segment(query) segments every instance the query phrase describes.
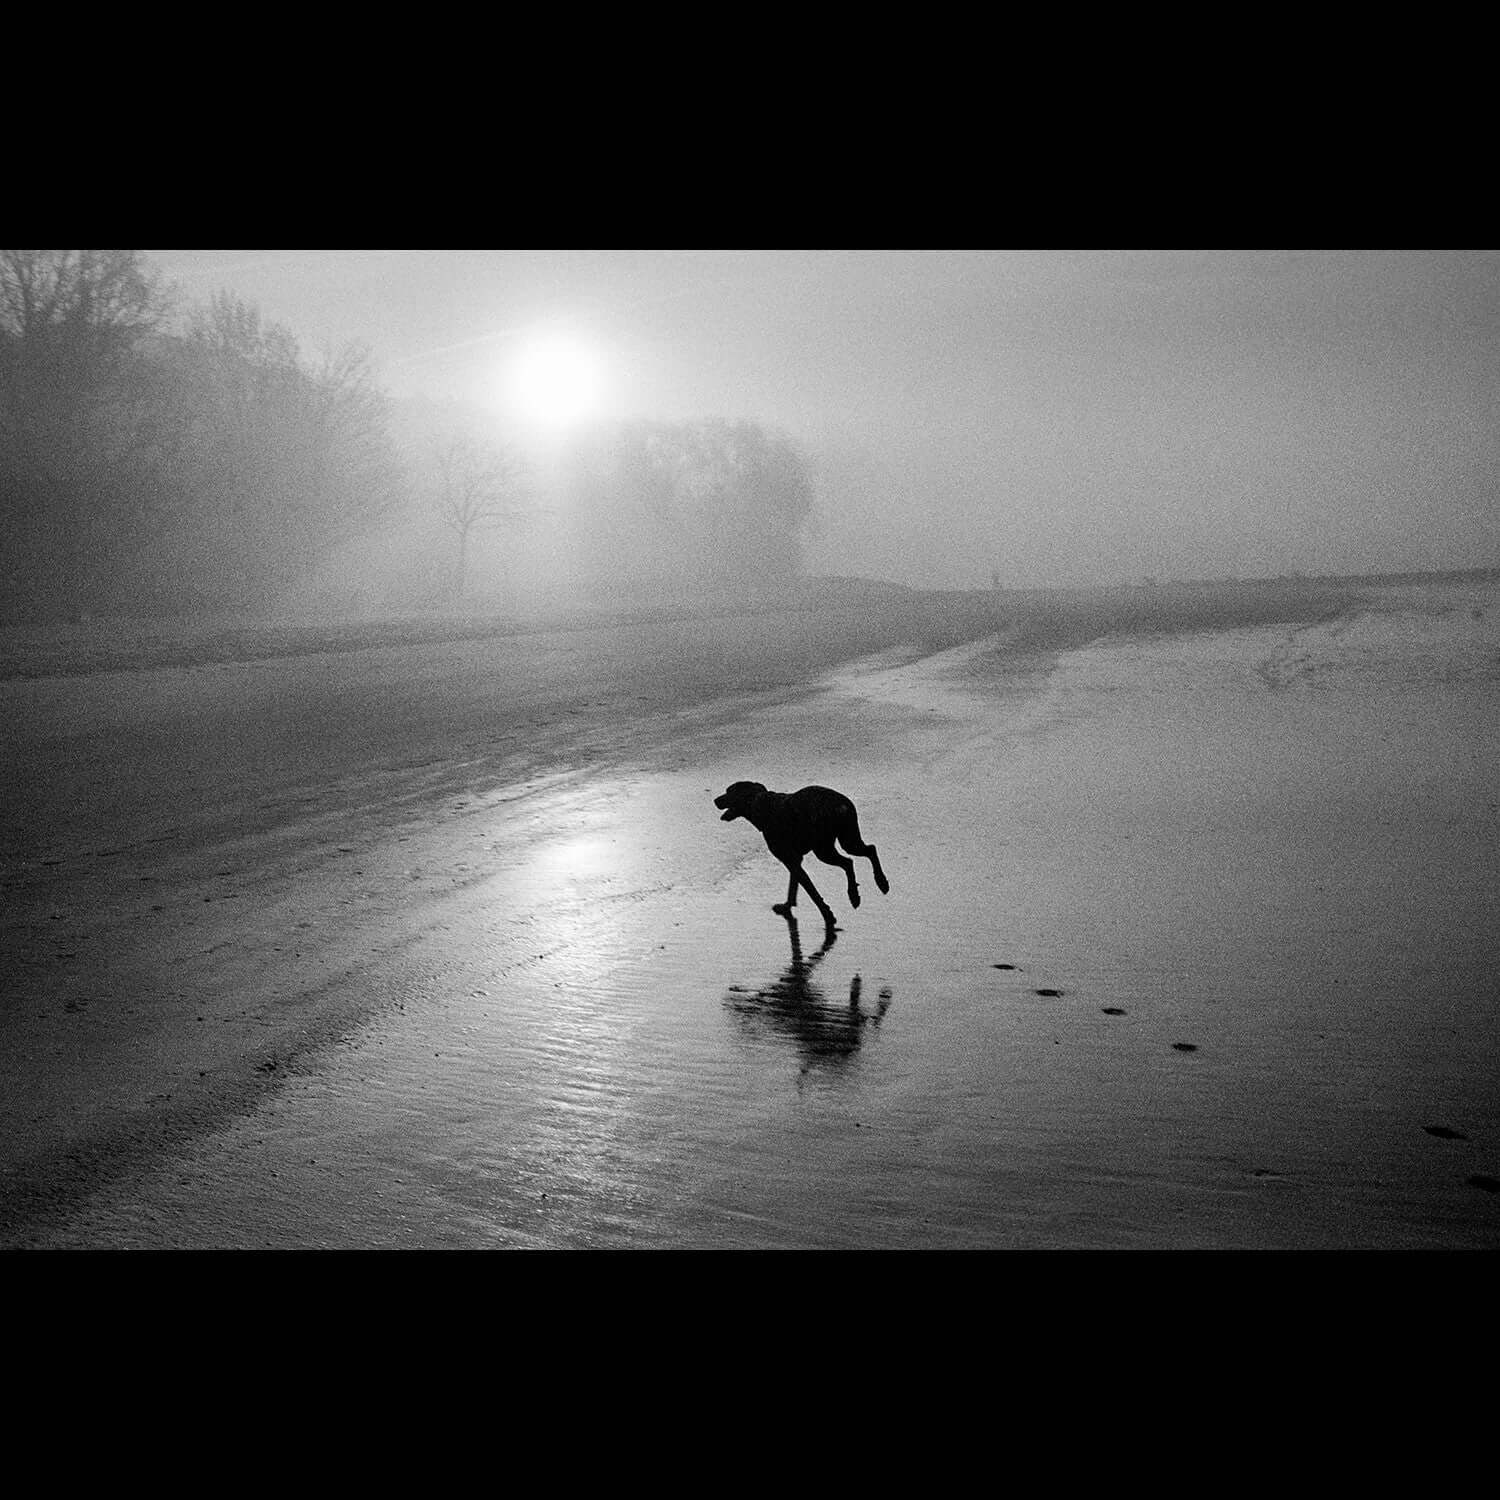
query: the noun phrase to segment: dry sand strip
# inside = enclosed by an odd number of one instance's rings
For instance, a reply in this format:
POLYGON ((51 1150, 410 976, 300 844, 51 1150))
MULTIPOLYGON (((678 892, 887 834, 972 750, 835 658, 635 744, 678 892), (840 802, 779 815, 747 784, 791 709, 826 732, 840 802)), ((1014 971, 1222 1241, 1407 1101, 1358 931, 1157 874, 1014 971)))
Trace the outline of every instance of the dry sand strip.
MULTIPOLYGON (((271 663, 257 692, 244 674, 209 685, 163 671, 11 684, 7 759, 22 767, 34 816, 9 817, 5 954, 3 1243, 30 1243, 100 1186, 138 1172, 318 1066, 319 1048, 400 1002, 399 956, 422 946, 498 866, 526 872, 531 850, 559 840, 611 765, 686 761, 685 731, 725 750, 745 741, 734 729, 746 712, 792 700, 809 667, 866 646, 912 654, 997 623, 1008 631, 1012 664, 1128 620, 1095 599, 1071 612, 1055 600, 1014 603, 986 620, 971 607, 926 619, 921 631, 804 618, 552 644, 529 660, 475 653, 474 643, 342 654, 352 670, 313 678, 271 663), (521 749, 484 740, 497 722, 523 728, 521 749), (491 836, 497 813, 516 841, 501 848, 491 836), (766 641, 780 629, 784 655, 767 660, 766 641), (163 786, 150 775, 164 761, 172 771, 163 786)), ((1313 620, 1328 614, 1327 594, 1244 596, 1163 599, 1164 623, 1232 625, 1243 614, 1313 620)), ((816 760, 819 720, 801 725, 816 760)), ((1142 622, 1142 603, 1130 597, 1128 623, 1142 622)))

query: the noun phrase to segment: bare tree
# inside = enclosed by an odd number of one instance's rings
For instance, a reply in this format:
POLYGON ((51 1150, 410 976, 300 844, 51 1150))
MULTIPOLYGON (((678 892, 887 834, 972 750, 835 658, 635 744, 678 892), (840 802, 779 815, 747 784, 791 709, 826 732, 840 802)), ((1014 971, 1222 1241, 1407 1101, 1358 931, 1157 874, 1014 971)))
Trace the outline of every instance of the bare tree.
POLYGON ((523 518, 522 486, 526 471, 523 461, 512 449, 502 444, 484 443, 463 432, 447 438, 436 453, 437 507, 441 522, 456 534, 458 548, 453 587, 454 597, 462 596, 466 576, 470 538, 477 528, 518 523, 523 518))
POLYGON ((90 358, 96 362, 158 327, 170 309, 172 298, 136 250, 0 250, 0 329, 29 345, 47 341, 50 352, 65 347, 76 364, 90 358))
POLYGON ((290 330, 261 318, 258 307, 221 292, 207 306, 195 308, 177 353, 189 376, 192 490, 197 504, 179 539, 179 549, 210 594, 244 603, 272 602, 300 579, 314 577, 341 545, 375 533, 400 502, 403 479, 385 428, 386 402, 373 381, 367 352, 357 344, 310 364, 304 360, 290 330))
POLYGON ((151 385, 149 346, 170 309, 171 298, 135 250, 0 250, 0 527, 6 538, 5 558, 0 563, 0 613, 49 613, 90 604, 96 588, 140 539, 148 512, 156 508, 144 387, 151 385))

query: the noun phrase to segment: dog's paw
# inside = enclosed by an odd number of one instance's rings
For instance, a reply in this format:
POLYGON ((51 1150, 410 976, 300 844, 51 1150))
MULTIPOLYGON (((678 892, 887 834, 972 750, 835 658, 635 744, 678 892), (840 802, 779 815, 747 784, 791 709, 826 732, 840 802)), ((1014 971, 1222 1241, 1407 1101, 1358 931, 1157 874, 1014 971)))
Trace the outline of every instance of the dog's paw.
POLYGON ((889 882, 883 875, 877 875, 876 880, 879 890, 884 894, 889 893, 889 882))
POLYGON ((851 907, 858 908, 861 900, 860 895, 857 888, 851 888, 849 892, 849 898, 851 907))

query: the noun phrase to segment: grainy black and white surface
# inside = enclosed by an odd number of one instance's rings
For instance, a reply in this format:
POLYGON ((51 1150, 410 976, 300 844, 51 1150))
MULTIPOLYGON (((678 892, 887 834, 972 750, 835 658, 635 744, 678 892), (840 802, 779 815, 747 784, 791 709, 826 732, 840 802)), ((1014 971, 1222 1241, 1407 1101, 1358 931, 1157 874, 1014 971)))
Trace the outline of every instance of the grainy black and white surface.
POLYGON ((849 608, 259 656, 191 640, 111 642, 85 630, 7 635, 0 736, 15 790, 3 810, 5 999, 0 1011, 0 1245, 91 1247, 1490 1247, 1500 1241, 1500 1019, 1496 1013, 1500 600, 1491 581, 1455 580, 1328 590, 1268 586, 915 600, 849 608), (786 880, 752 828, 720 823, 711 797, 744 777, 785 789, 820 781, 850 792, 892 883, 850 912, 837 871, 808 865, 841 922, 831 945, 812 912, 794 929, 770 910, 786 880), (81 670, 110 649, 114 671, 81 670))

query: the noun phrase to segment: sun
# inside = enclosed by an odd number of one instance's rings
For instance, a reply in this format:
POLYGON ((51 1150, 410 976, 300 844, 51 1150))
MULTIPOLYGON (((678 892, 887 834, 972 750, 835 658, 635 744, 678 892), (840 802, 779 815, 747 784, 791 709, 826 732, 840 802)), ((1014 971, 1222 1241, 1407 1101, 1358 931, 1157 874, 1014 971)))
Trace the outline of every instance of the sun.
POLYGON ((509 362, 506 378, 506 393, 509 404, 530 421, 554 431, 570 427, 592 416, 598 409, 604 386, 604 362, 597 348, 581 336, 558 330, 541 330, 525 338, 509 362))

